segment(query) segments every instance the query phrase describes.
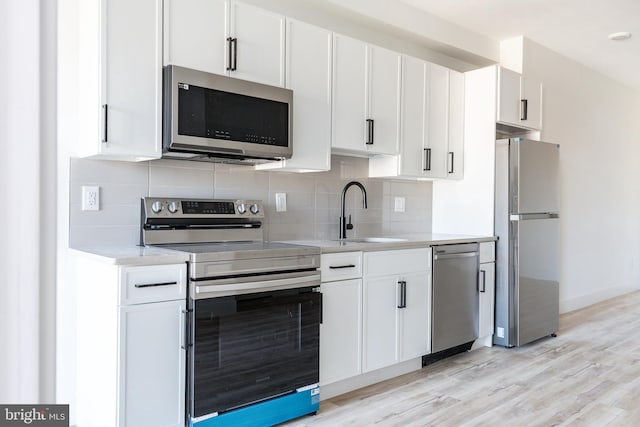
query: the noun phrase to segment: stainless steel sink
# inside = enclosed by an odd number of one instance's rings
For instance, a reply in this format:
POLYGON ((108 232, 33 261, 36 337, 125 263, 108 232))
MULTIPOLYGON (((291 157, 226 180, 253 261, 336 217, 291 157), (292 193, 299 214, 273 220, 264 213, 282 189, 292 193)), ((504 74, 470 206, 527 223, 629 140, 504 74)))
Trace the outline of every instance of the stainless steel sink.
POLYGON ((364 237, 362 238, 351 238, 341 239, 341 241, 357 243, 386 243, 403 242, 408 240, 406 239, 395 238, 379 237, 364 237))

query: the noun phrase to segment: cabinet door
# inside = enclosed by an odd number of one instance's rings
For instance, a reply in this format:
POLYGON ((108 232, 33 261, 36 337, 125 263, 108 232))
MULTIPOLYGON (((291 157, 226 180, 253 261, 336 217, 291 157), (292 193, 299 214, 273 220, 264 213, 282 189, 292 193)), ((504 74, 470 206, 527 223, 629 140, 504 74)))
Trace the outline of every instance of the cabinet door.
POLYGON ((498 90, 497 121, 508 124, 520 126, 520 75, 513 71, 499 67, 498 70, 498 90))
POLYGON ((448 141, 447 164, 447 178, 452 179, 462 179, 464 166, 464 98, 465 94, 464 89, 464 74, 455 71, 449 70, 449 120, 448 141))
POLYGON ((362 279, 357 279, 327 283, 322 283, 321 288, 323 299, 323 322, 320 326, 320 383, 324 385, 357 375, 361 373, 362 348, 362 279))
POLYGON ((293 90, 293 154, 291 158, 280 162, 257 165, 255 169, 276 169, 312 171, 328 171, 331 167, 331 66, 332 32, 287 18, 286 69, 286 87, 293 90))
POLYGON ((172 64, 218 74, 226 74, 228 25, 227 2, 223 0, 165 0, 164 21, 165 65, 172 64))
POLYGON ((364 278, 363 283, 363 345, 364 349, 363 358, 363 372, 367 372, 394 364, 397 360, 397 325, 399 294, 400 287, 397 276, 388 276, 379 278, 364 278))
POLYGON ((185 306, 185 301, 172 301, 168 302, 144 304, 120 307, 119 319, 118 404, 118 418, 120 427, 165 426, 184 426, 185 384, 186 375, 184 341, 185 329, 183 313, 185 306))
MULTIPOLYGON (((542 129, 541 116, 542 86, 540 82, 527 78, 521 76, 521 101, 526 100, 526 112, 521 111, 521 125, 534 129, 542 129)), ((522 101, 520 108, 525 108, 525 103, 522 101)))
MULTIPOLYGON (((102 86, 101 105, 90 106, 80 105, 81 115, 84 108, 101 108, 101 121, 99 129, 97 154, 105 158, 136 160, 146 160, 161 157, 161 86, 162 56, 161 39, 162 5, 160 0, 144 0, 133 2, 122 0, 108 0, 103 2, 101 11, 103 29, 101 65, 102 69, 102 86)), ((95 142, 95 130, 91 131, 95 142)), ((81 142, 85 135, 80 135, 81 142)))
POLYGON ((495 293, 495 263, 491 262, 492 263, 484 263, 480 264, 479 291, 479 328, 478 337, 481 338, 493 334, 494 328, 494 315, 495 293))
POLYGON ((431 170, 425 172, 425 176, 436 178, 446 178, 447 174, 449 126, 449 69, 435 64, 430 64, 430 72, 428 90, 428 124, 427 143, 428 147, 431 151, 431 170))
POLYGON ((401 135, 400 152, 400 174, 404 176, 414 176, 419 177, 430 168, 429 148, 425 146, 425 134, 427 122, 426 111, 426 100, 428 96, 427 87, 429 66, 426 62, 415 58, 405 56, 402 68, 401 119, 400 131, 401 135))
POLYGON ((430 353, 431 334, 431 275, 427 272, 415 273, 402 276, 402 280, 406 282, 405 308, 399 309, 400 317, 399 331, 398 335, 399 341, 399 361, 403 361, 422 356, 430 353))
POLYGON ((368 96, 367 103, 368 107, 367 118, 373 121, 365 131, 372 134, 367 137, 373 142, 365 146, 370 153, 383 154, 398 154, 399 98, 401 58, 400 54, 389 50, 373 46, 369 46, 367 50, 369 68, 368 79, 368 96))
POLYGON ((285 85, 284 75, 285 59, 285 17, 247 4, 233 1, 230 4, 230 36, 236 39, 234 68, 229 74, 233 77, 281 87, 285 85))
POLYGON ((353 151, 366 151, 365 144, 366 133, 365 108, 366 84, 366 44, 360 41, 336 34, 334 35, 333 58, 332 121, 332 148, 353 151))

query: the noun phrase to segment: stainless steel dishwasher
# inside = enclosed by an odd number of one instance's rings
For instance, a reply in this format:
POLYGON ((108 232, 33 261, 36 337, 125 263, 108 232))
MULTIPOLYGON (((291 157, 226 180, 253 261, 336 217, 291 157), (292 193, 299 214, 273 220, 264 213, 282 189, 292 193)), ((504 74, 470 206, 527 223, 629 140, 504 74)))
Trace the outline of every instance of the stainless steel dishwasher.
POLYGON ((456 347, 471 342, 477 338, 478 328, 478 312, 479 296, 478 289, 479 267, 479 245, 476 243, 464 244, 442 245, 433 247, 433 270, 432 353, 438 352, 456 347))

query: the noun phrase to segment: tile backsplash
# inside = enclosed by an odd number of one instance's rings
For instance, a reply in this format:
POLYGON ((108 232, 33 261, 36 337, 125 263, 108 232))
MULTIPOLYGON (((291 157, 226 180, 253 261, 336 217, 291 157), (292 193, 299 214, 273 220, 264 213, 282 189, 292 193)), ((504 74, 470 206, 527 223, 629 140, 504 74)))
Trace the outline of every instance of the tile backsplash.
POLYGON ((431 231, 432 183, 367 178, 369 162, 364 158, 332 156, 332 171, 306 174, 271 171, 255 171, 252 167, 174 160, 163 160, 135 163, 72 158, 70 166, 70 246, 139 244, 140 198, 146 196, 209 198, 231 198, 258 199, 264 202, 266 217, 264 223, 265 238, 269 240, 313 239, 338 239, 341 193, 344 185, 351 180, 358 180, 366 187, 368 199, 368 209, 363 209, 361 192, 356 188, 349 189, 346 205, 347 215, 351 214, 354 229, 348 232, 350 236, 377 236, 431 231), (83 185, 100 185, 100 211, 81 211, 81 189, 83 185), (287 212, 275 212, 275 193, 284 192, 287 196, 287 212), (405 197, 405 212, 394 212, 394 197, 405 197))

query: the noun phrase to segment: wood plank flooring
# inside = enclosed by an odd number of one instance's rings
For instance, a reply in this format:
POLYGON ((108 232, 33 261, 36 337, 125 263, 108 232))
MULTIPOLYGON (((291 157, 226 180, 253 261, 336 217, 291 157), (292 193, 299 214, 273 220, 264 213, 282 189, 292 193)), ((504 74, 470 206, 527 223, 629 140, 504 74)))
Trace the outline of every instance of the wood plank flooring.
POLYGON ((455 356, 414 372, 322 402, 318 415, 303 417, 285 424, 287 427, 320 426, 580 426, 640 426, 640 290, 583 309, 562 315, 557 338, 547 338, 519 348, 507 349, 501 347, 485 348, 455 356))

